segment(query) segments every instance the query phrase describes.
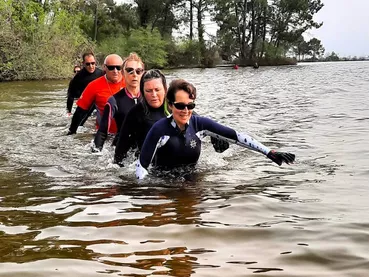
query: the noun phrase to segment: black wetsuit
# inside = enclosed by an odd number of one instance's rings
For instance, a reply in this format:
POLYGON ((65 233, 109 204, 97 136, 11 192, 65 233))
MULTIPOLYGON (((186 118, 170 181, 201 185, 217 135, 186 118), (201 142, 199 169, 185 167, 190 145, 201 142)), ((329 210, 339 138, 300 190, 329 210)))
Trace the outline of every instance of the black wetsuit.
POLYGON ((267 155, 270 150, 266 147, 247 135, 240 134, 228 127, 220 124, 210 119, 196 115, 192 115, 184 130, 180 130, 172 117, 162 119, 155 124, 147 135, 141 150, 139 160, 136 166, 136 177, 142 179, 147 173, 147 169, 150 163, 160 169, 170 169, 184 166, 195 165, 199 158, 201 151, 201 138, 210 133, 216 136, 221 136, 227 138, 244 145, 254 150, 267 155))
POLYGON ((140 151, 147 134, 153 125, 159 120, 167 116, 165 115, 164 104, 158 108, 154 108, 147 104, 145 100, 144 101, 132 108, 127 115, 123 124, 120 129, 120 133, 117 142, 116 146, 114 159, 115 163, 122 165, 122 161, 126 156, 126 154, 131 147, 137 146, 140 151))
POLYGON ((86 87, 90 82, 104 75, 104 73, 101 69, 97 68, 95 70, 93 73, 89 73, 84 67, 80 72, 78 72, 70 82, 69 85, 67 95, 67 112, 71 113, 74 99, 78 99, 79 98, 86 87))
MULTIPOLYGON (((120 134, 116 144, 114 159, 114 162, 122 166, 122 162, 130 148, 138 147, 136 154, 138 156, 147 135, 153 125, 159 120, 168 116, 169 114, 165 110, 165 106, 164 102, 159 108, 154 108, 147 104, 145 98, 140 104, 132 108, 126 117, 124 122, 120 129, 120 134)), ((229 143, 226 141, 212 137, 211 142, 215 150, 216 151, 221 153, 229 148, 229 143)), ((195 116, 196 112, 192 112, 195 116)))
POLYGON ((142 97, 140 93, 138 98, 133 97, 127 92, 126 87, 114 95, 109 98, 104 108, 103 115, 100 122, 99 128, 95 136, 94 142, 96 147, 101 150, 105 141, 107 137, 109 126, 113 117, 116 121, 117 129, 117 133, 113 143, 114 145, 118 138, 120 131, 120 129, 126 116, 131 109, 137 104, 142 101, 142 97))

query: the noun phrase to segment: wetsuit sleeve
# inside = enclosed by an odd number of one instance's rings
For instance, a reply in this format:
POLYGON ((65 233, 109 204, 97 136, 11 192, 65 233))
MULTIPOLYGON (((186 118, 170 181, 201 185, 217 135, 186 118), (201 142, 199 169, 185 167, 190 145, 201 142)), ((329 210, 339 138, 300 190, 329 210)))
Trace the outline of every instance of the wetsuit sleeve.
MULTIPOLYGON (((221 153, 228 149, 229 147, 229 142, 216 137, 211 137, 211 142, 215 151, 219 153, 221 153)), ((192 116, 199 116, 194 110, 192 116)))
POLYGON ((78 127, 87 114, 88 112, 88 110, 85 110, 79 107, 77 107, 75 113, 74 113, 72 118, 71 125, 70 124, 68 135, 75 134, 78 128, 78 127))
POLYGON ((71 113, 74 99, 73 94, 73 84, 74 78, 70 81, 67 93, 67 112, 71 113))
POLYGON ((94 139, 95 147, 100 150, 102 149, 104 144, 107 137, 108 131, 110 127, 112 119, 117 111, 117 107, 116 102, 114 97, 112 96, 105 105, 103 115, 100 122, 98 131, 97 132, 94 139))
POLYGON ((221 139, 225 139, 230 142, 235 143, 239 145, 254 151, 259 152, 266 155, 270 152, 270 149, 247 134, 242 134, 237 132, 231 128, 220 124, 210 119, 203 117, 198 117, 197 119, 200 127, 204 132, 205 135, 209 135, 216 138, 221 139))
POLYGON ((119 132, 118 141, 116 145, 114 158, 114 162, 120 165, 123 165, 122 162, 131 146, 130 140, 131 141, 136 141, 135 138, 131 138, 133 137, 135 128, 139 128, 137 118, 136 109, 132 109, 127 115, 124 120, 119 132))

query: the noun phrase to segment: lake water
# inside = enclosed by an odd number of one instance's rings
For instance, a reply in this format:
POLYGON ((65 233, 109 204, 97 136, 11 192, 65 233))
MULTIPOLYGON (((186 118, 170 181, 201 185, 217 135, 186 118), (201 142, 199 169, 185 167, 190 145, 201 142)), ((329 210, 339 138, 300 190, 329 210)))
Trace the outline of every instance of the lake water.
POLYGON ((229 68, 166 71, 169 80, 180 77, 194 83, 198 90, 197 113, 206 115, 239 131, 251 134, 270 148, 296 153, 296 164, 278 167, 262 155, 234 145, 222 154, 215 153, 207 139, 196 171, 187 178, 150 178, 143 183, 137 183, 134 177, 134 158, 130 159, 130 166, 121 169, 112 163, 114 148, 108 143, 101 154, 91 154, 90 145, 94 132, 92 119, 74 136, 65 136, 71 119, 65 116, 67 81, 57 81, 0 83, 0 276, 270 276, 369 276, 369 150, 369 62, 340 62, 336 63, 308 63, 284 67, 241 68, 237 70, 229 68))

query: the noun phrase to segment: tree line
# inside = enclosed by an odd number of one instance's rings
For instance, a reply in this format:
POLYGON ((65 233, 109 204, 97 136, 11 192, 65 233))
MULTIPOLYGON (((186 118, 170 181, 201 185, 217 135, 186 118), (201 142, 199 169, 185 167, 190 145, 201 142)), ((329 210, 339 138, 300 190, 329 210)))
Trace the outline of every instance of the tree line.
POLYGON ((222 61, 244 65, 251 65, 256 62, 261 65, 295 64, 297 59, 288 58, 292 53, 296 56, 310 55, 314 57, 319 56, 324 49, 319 40, 314 38, 307 43, 302 35, 311 28, 318 28, 323 24, 314 21, 313 17, 323 6, 320 0, 134 0, 130 3, 117 4, 112 0, 2 0, 0 4, 0 80, 31 79, 49 79, 69 77, 74 64, 78 62, 82 53, 89 50, 95 52, 100 63, 108 53, 116 53, 124 57, 134 51, 142 57, 148 67, 187 67, 192 66, 213 67, 222 61), (218 26, 217 34, 208 34, 205 22, 208 18, 218 26))

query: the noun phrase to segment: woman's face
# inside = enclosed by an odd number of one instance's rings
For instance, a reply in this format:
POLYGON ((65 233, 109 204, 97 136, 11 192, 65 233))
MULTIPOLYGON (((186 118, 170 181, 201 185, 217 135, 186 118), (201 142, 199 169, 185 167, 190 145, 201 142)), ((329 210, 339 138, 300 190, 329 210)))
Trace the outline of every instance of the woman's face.
POLYGON ((124 68, 124 72, 123 72, 126 84, 126 86, 132 89, 136 89, 139 88, 141 77, 144 71, 143 66, 140 62, 134 61, 127 61, 124 68))
POLYGON ((166 92, 161 78, 155 78, 157 79, 152 79, 144 83, 144 96, 147 102, 150 106, 154 108, 158 108, 163 104, 166 92))
POLYGON ((182 109, 179 108, 183 108, 183 104, 186 105, 193 103, 194 103, 194 100, 189 98, 189 94, 183 90, 180 90, 176 92, 175 97, 175 101, 173 104, 169 104, 172 111, 173 118, 175 121, 178 127, 182 130, 184 130, 185 126, 186 123, 190 120, 193 110, 188 108, 187 106, 182 109), (179 107, 176 107, 176 103, 177 105, 179 107))

